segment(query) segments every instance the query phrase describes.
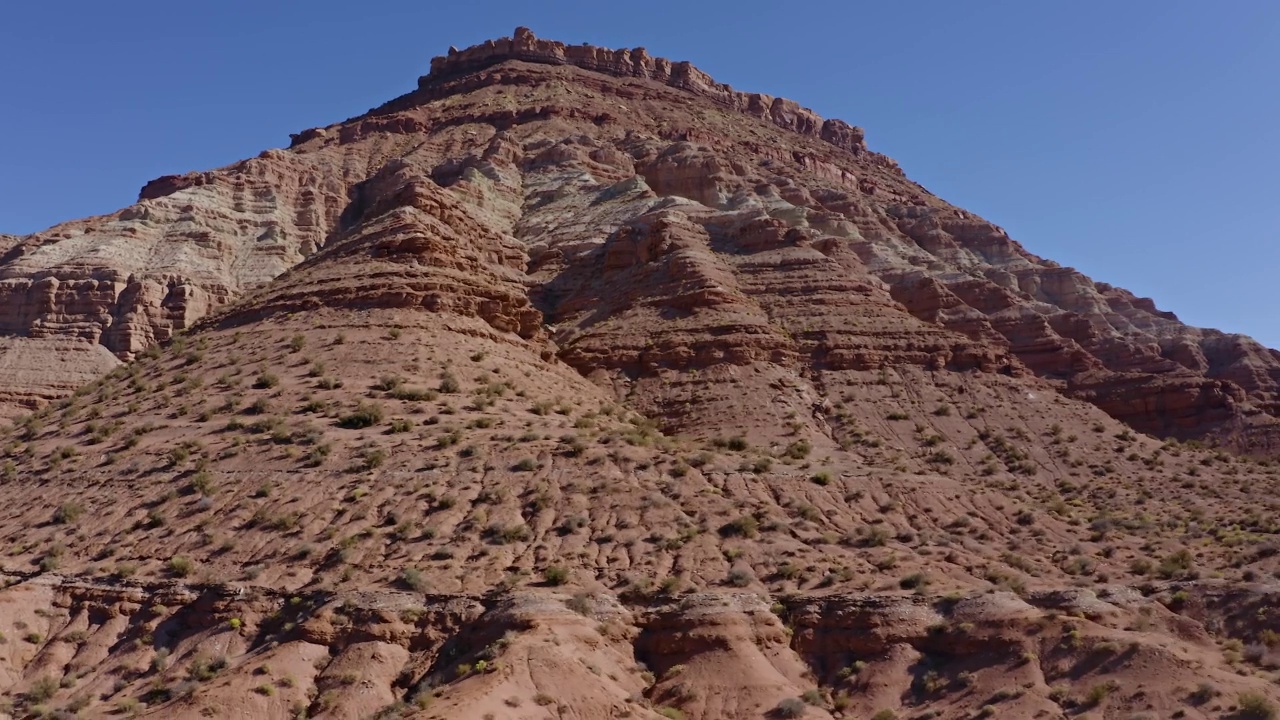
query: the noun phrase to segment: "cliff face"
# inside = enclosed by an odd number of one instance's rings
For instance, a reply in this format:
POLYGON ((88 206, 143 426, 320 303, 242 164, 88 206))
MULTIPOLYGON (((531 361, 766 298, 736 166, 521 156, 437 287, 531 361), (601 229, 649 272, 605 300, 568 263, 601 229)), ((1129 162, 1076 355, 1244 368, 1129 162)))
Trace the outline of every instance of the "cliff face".
MULTIPOLYGON (((291 147, 213 171, 160 178, 144 186, 138 204, 113 215, 69 223, 26 238, 7 238, 0 273, 0 326, 14 355, 36 361, 66 347, 97 346, 124 360, 257 288, 348 231, 375 198, 368 184, 391 164, 450 190, 486 230, 529 259, 519 283, 553 329, 559 355, 585 375, 609 378, 677 428, 697 426, 699 413, 667 396, 671 374, 727 365, 762 366, 806 389, 805 416, 843 375, 908 364, 926 368, 1038 376, 1066 395, 1087 400, 1143 432, 1164 436, 1225 438, 1247 451, 1273 452, 1280 356, 1247 338, 1188 327, 1147 301, 1030 254, 994 225, 940 200, 907 179, 890 159, 867 150, 861 130, 779 98, 735 91, 686 63, 654 58, 642 49, 615 50, 543 40, 520 28, 515 35, 437 57, 414 91, 356 119, 295 134, 291 147)), ((41 380, 0 366, 2 400, 29 405, 61 394, 111 363, 96 351, 70 381, 41 380)), ((699 382, 710 395, 729 391, 715 383, 699 382)))

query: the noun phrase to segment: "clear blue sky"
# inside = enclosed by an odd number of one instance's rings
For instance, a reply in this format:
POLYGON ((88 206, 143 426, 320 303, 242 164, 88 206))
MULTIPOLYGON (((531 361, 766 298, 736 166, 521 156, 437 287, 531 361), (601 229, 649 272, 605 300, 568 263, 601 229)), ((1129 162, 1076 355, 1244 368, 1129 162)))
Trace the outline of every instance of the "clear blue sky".
POLYGON ((689 61, 740 89, 790 97, 822 113, 866 127, 871 147, 897 158, 910 176, 932 191, 1005 227, 1031 251, 1156 300, 1188 322, 1251 335, 1280 348, 1280 322, 1273 286, 1280 263, 1280 81, 1280 1, 1151 0, 1051 2, 1021 0, 858 2, 574 2, 286 1, 12 0, 0 15, 0 232, 28 233, 66 219, 111 211, 131 203, 143 182, 162 174, 215 167, 288 143, 288 133, 350 117, 414 87, 432 56, 528 25, 540 36, 617 47, 645 46, 655 54, 689 61))

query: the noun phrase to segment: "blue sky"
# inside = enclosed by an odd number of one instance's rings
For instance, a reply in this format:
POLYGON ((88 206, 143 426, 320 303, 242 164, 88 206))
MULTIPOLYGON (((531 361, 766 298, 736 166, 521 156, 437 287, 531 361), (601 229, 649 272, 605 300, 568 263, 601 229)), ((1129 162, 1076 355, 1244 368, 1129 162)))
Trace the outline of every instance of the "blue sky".
POLYGON ((162 174, 215 167, 288 143, 288 133, 347 118, 411 89, 432 56, 528 25, 541 37, 619 47, 644 46, 657 55, 688 60, 736 88, 784 96, 867 129, 869 146, 896 158, 911 177, 935 193, 1001 225, 1030 250, 1155 300, 1188 322, 1251 335, 1280 348, 1280 321, 1272 282, 1280 262, 1280 169, 1280 4, 1273 0, 1077 2, 906 0, 898 2, 542 2, 493 0, 482 3, 219 0, 215 2, 44 0, 6 3, 0 18, 0 232, 29 233, 66 219, 111 211, 131 203, 143 183, 162 174))

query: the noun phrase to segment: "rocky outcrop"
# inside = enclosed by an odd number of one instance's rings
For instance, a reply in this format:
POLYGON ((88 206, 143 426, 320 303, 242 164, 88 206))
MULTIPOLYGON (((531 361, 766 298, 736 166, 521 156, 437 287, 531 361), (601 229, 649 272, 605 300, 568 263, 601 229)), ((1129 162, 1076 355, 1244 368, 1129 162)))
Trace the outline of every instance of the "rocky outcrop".
MULTIPOLYGON (((66 365, 49 353, 66 345, 30 342, 54 337, 103 348, 119 360, 129 360, 248 291, 266 283, 322 246, 345 206, 350 181, 344 178, 340 158, 306 157, 271 150, 257 157, 217 171, 154 180, 143 189, 139 203, 111 215, 71 222, 10 242, 0 263, 0 333, 22 343, 34 366, 66 365)), ((107 367, 96 360, 55 385, 17 383, 0 385, 0 407, 9 412, 56 398, 107 367)), ((70 353, 67 357, 99 357, 86 351, 70 353)))
POLYGON ((253 322, 272 315, 312 311, 322 308, 351 309, 420 309, 428 312, 484 320, 498 336, 511 335, 540 345, 547 337, 541 313, 532 306, 523 283, 526 258, 522 248, 474 219, 457 200, 405 161, 388 163, 380 172, 354 189, 356 200, 347 210, 348 229, 333 236, 326 248, 216 319, 222 328, 253 322))

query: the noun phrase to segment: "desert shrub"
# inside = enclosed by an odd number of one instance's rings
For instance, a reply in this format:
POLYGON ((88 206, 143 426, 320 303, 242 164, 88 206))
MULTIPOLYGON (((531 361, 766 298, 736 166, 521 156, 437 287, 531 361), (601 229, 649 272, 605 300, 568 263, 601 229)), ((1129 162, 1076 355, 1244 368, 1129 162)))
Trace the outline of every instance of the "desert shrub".
POLYGON ((77 521, 83 513, 83 506, 73 501, 65 503, 55 510, 52 520, 56 524, 71 524, 77 521))
POLYGON ((1113 686, 1108 683, 1100 683, 1091 687, 1088 691, 1084 699, 1085 706, 1090 707, 1096 707, 1106 700, 1113 690, 1113 686))
POLYGON ((803 716, 807 710, 807 706, 805 701, 799 698, 787 698, 778 703, 773 713, 778 717, 783 718, 797 718, 803 716))
POLYGON ((432 401, 437 399, 439 394, 436 390, 417 388, 403 386, 399 386, 390 391, 389 396, 395 399, 406 401, 432 401))
POLYGON ((289 341, 289 348, 294 352, 300 351, 305 347, 306 341, 305 337, 300 334, 294 334, 289 341))
POLYGON ((332 451, 331 446, 327 443, 322 443, 312 448, 308 453, 305 459, 305 465, 309 467, 317 467, 322 464, 332 451))
POLYGON ((745 587, 751 584, 754 577, 750 570, 743 568, 735 568, 730 570, 727 576, 727 582, 735 587, 745 587))
POLYGON ((279 377, 263 369, 254 379, 253 386, 256 389, 270 389, 276 387, 279 383, 279 377))
POLYGON ((344 428, 351 429, 362 429, 371 427, 381 422, 383 418, 383 411, 377 404, 361 402, 353 412, 343 416, 339 420, 339 425, 344 428))
POLYGON ((1192 704, 1199 705, 1207 703, 1218 696, 1218 690, 1212 683, 1206 682, 1201 682, 1197 687, 1197 689, 1190 694, 1189 699, 1192 704))
POLYGON ((441 376, 441 380, 438 388, 439 392, 447 394, 460 392, 460 384, 456 377, 447 372, 441 376))
POLYGON ((150 662, 150 670, 154 673, 163 672, 168 666, 168 661, 170 654, 169 648, 160 648, 152 658, 150 662))
POLYGON ((375 469, 384 464, 387 458, 387 452, 384 448, 375 448, 365 449, 362 454, 363 468, 367 470, 375 469))
POLYGON ((203 470, 194 474, 191 479, 190 484, 192 491, 204 496, 211 496, 217 491, 212 476, 208 471, 203 470))
POLYGON ((1163 578, 1170 579, 1187 577, 1194 571, 1194 556, 1190 550, 1184 548, 1163 559, 1157 569, 1157 573, 1163 578))
POLYGON ((821 486, 827 486, 832 482, 833 476, 831 472, 827 470, 817 472, 811 477, 811 481, 821 486))
POLYGON ((486 529, 485 534, 494 544, 508 544, 516 542, 524 542, 531 539, 532 534, 528 526, 522 523, 514 525, 506 526, 499 523, 493 523, 486 529))
POLYGON ((891 534, 888 528, 878 525, 862 527, 859 534, 859 544, 866 547, 880 547, 886 545, 890 538, 891 534))
POLYGON ((42 572, 52 572, 56 570, 60 567, 63 553, 64 551, 61 545, 54 545, 41 559, 39 565, 42 572))
POLYGON ((754 538, 758 534, 759 524, 758 519, 751 515, 744 515, 723 525, 719 531, 722 536, 729 537, 737 536, 747 538, 754 538))
POLYGON ((1263 695, 1255 693, 1244 693, 1239 696, 1239 710, 1235 716, 1243 720, 1276 720, 1278 713, 1276 706, 1263 695))
POLYGON ((193 660, 191 664, 188 668, 188 678, 195 681, 203 682, 211 679, 228 666, 228 661, 225 657, 211 658, 200 656, 193 660))
POLYGON ((904 589, 916 589, 924 587, 929 581, 927 576, 923 573, 914 573, 903 577, 899 581, 899 586, 904 589))
POLYGON ((532 458, 525 457, 518 461, 512 468, 513 470, 521 472, 529 472, 534 470, 538 467, 536 461, 532 458))
POLYGON ((811 451, 811 446, 809 442, 805 440, 800 440, 790 444, 783 453, 789 458, 798 460, 807 457, 811 451))
MULTIPOLYGON (((263 415, 268 414, 271 410, 271 405, 269 400, 265 398, 258 398, 244 409, 245 414, 256 415, 263 415)), ((171 463, 175 465, 179 464, 182 460, 175 460, 173 452, 171 452, 171 463)))
POLYGON ((398 376, 384 375, 373 385, 374 389, 381 391, 393 391, 402 385, 404 380, 398 376))
POLYGON ((558 586, 567 583, 570 575, 570 570, 562 566, 552 566, 547 568, 543 572, 543 578, 549 585, 558 586))
POLYGON ((177 577, 188 577, 195 571, 195 564, 193 560, 188 557, 179 555, 170 559, 167 565, 170 572, 177 577))
POLYGON ((926 461, 932 464, 948 465, 956 463, 955 457, 950 453, 944 450, 939 450, 931 454, 926 461))
POLYGON ((415 568, 405 568, 400 575, 400 581, 407 587, 418 592, 426 592, 428 585, 426 579, 421 571, 415 568))
POLYGON ((29 690, 26 694, 26 699, 30 702, 36 704, 47 702, 52 699, 59 689, 59 682, 50 676, 43 676, 34 682, 29 690))

